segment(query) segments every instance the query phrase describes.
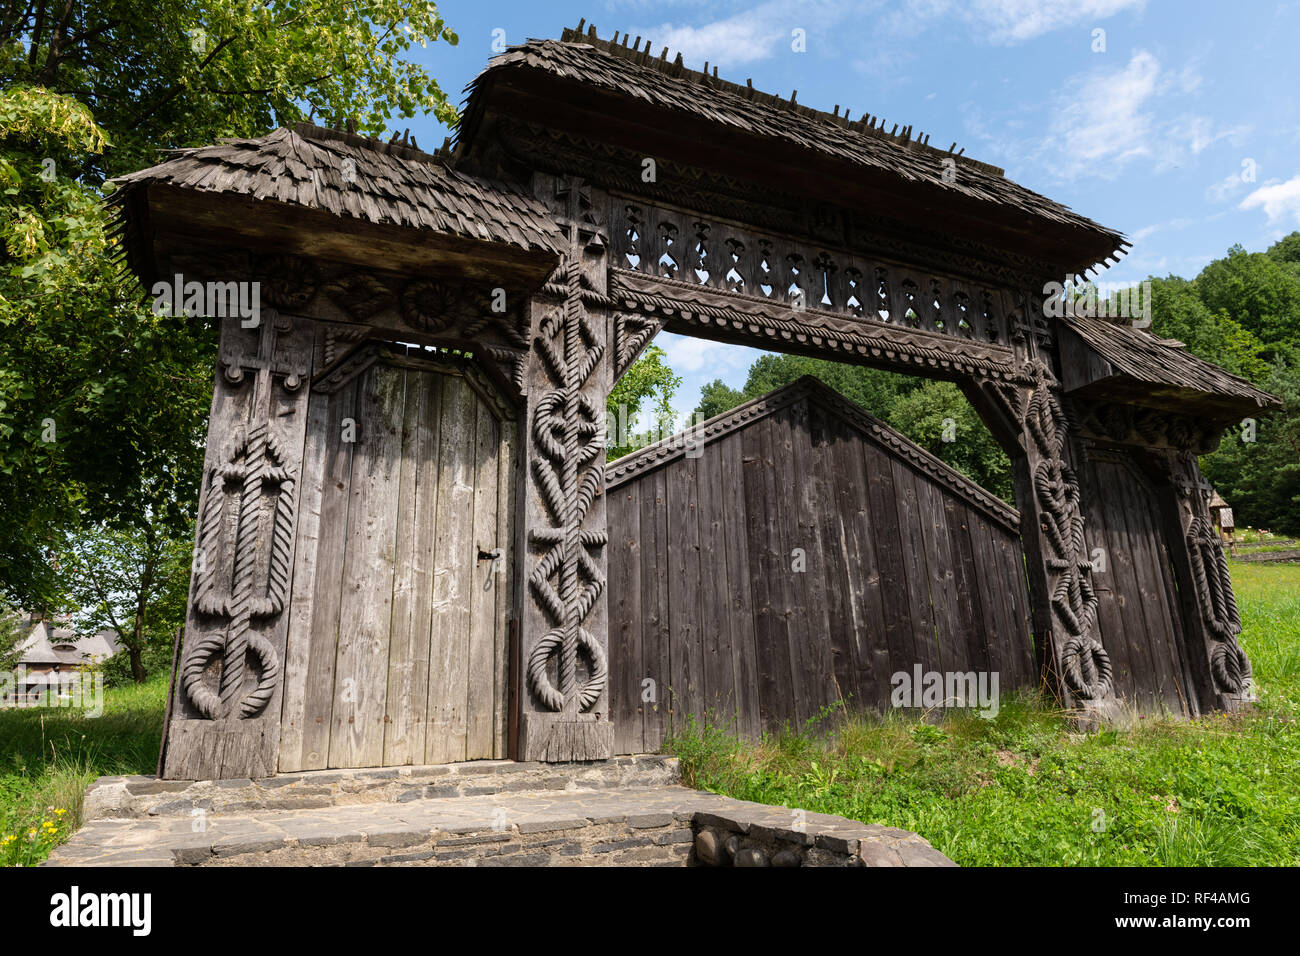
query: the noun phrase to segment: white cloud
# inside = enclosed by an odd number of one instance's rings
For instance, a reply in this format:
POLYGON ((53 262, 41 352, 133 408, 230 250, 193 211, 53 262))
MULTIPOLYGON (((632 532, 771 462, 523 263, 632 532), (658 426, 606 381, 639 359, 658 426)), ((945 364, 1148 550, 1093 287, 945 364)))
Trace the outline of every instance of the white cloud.
POLYGON ((1272 181, 1256 189, 1242 200, 1238 207, 1243 210, 1258 208, 1262 208, 1270 224, 1285 220, 1290 216, 1300 225, 1300 173, 1286 182, 1272 181))
POLYGON ((1241 174, 1233 172, 1221 180, 1208 186, 1205 193, 1206 198, 1213 202, 1223 202, 1235 196, 1244 185, 1241 174))
POLYGON ((1194 91, 1200 78, 1190 67, 1178 72, 1165 71, 1152 53, 1138 49, 1123 68, 1096 70, 1070 78, 1058 95, 1048 135, 1042 145, 1039 158, 1053 166, 1062 179, 1073 179, 1086 174, 1114 179, 1129 161, 1141 157, 1153 160, 1157 172, 1179 166, 1221 140, 1240 145, 1249 126, 1219 127, 1207 116, 1184 113, 1168 120, 1158 120, 1154 106, 1161 97, 1194 91))
POLYGON ((971 5, 962 4, 968 18, 983 26, 988 42, 1008 45, 1022 42, 1067 26, 1089 25, 1127 9, 1142 9, 1146 0, 977 0, 971 5))
POLYGON ((1089 171, 1112 178, 1129 158, 1151 154, 1153 116, 1144 108, 1157 91, 1160 66, 1155 57, 1147 51, 1137 51, 1122 70, 1096 72, 1072 78, 1066 85, 1052 119, 1047 147, 1059 155, 1061 167, 1058 171, 1068 179, 1089 171))
MULTIPOLYGON (((881 23, 887 33, 902 36, 915 36, 936 21, 948 23, 959 20, 969 24, 975 37, 985 42, 998 45, 1014 45, 1066 27, 1097 27, 1100 21, 1124 10, 1142 10, 1146 0, 972 0, 909 0, 905 4, 882 17, 881 23)), ((1091 35, 1085 35, 1082 42, 1091 44, 1091 35)))
POLYGON ((841 0, 813 0, 796 8, 783 0, 767 0, 743 12, 697 26, 667 22, 656 27, 630 31, 634 36, 639 34, 653 43, 651 49, 656 55, 667 45, 671 58, 680 52, 688 66, 698 70, 707 61, 722 68, 764 60, 781 51, 790 52, 794 29, 803 29, 809 49, 813 46, 812 27, 828 28, 850 15, 861 11, 862 4, 851 4, 841 0))

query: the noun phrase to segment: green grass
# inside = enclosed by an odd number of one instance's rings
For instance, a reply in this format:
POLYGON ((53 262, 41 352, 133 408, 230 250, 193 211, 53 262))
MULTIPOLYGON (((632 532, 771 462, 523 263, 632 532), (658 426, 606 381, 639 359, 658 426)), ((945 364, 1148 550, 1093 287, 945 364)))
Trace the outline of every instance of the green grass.
POLYGON ((1244 715, 1217 714, 1194 721, 1146 720, 1132 730, 1110 730, 1087 736, 1072 733, 1066 716, 1027 696, 1004 702, 995 719, 960 713, 937 725, 895 714, 882 719, 834 715, 801 730, 746 743, 711 725, 690 723, 666 748, 680 756, 685 781, 696 787, 763 803, 801 808, 914 830, 962 865, 1051 865, 1223 866, 1300 865, 1300 566, 1232 563, 1232 571, 1244 628, 1241 640, 1252 660, 1261 703, 1244 715))
POLYGON ((93 718, 83 710, 63 707, 0 710, 0 865, 33 865, 44 859, 53 847, 65 839, 80 825, 82 797, 86 786, 100 775, 151 774, 156 770, 167 688, 167 675, 161 675, 145 684, 105 690, 103 713, 93 718))

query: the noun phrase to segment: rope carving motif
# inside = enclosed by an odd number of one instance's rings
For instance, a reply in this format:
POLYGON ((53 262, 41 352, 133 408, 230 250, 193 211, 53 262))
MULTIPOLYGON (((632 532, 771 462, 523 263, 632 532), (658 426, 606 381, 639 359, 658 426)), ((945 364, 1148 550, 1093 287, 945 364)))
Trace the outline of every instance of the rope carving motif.
POLYGON ((1067 636, 1062 651, 1063 676, 1070 690, 1082 699, 1095 700, 1109 696, 1113 689, 1113 670, 1108 654, 1095 635, 1098 601, 1091 579, 1092 566, 1086 551, 1080 489, 1075 473, 1063 459, 1069 428, 1058 398, 1048 385, 1046 368, 1039 366, 1031 370, 1035 384, 1025 414, 1025 424, 1041 456, 1034 473, 1034 490, 1042 512, 1042 527, 1050 551, 1044 562, 1055 579, 1051 600, 1055 620, 1067 636))
POLYGON ((567 294, 561 310, 543 317, 534 344, 551 387, 543 392, 534 409, 530 433, 538 453, 532 460, 533 481, 549 514, 553 527, 530 531, 530 543, 546 549, 529 574, 530 591, 552 626, 530 653, 526 667, 527 685, 545 708, 557 712, 587 711, 599 700, 605 688, 609 668, 602 646, 582 625, 606 586, 606 578, 591 552, 607 545, 607 532, 585 531, 581 527, 601 485, 604 450, 603 406, 582 391, 604 356, 604 344, 600 342, 583 306, 580 264, 572 259, 563 267, 567 294), (579 680, 579 655, 587 657, 587 679, 579 680), (550 679, 550 663, 558 657, 558 685, 550 679))
POLYGON ((275 648, 251 627, 254 621, 278 616, 285 607, 289 585, 294 517, 294 478, 284 463, 286 455, 265 420, 249 427, 225 461, 210 470, 207 496, 201 516, 197 547, 201 567, 196 577, 195 610, 202 616, 226 622, 223 632, 204 635, 187 653, 182 669, 182 687, 197 710, 209 719, 256 716, 270 703, 281 666, 275 648), (220 574, 217 556, 226 523, 227 502, 236 487, 239 491, 238 515, 228 563, 220 574), (261 548, 264 492, 269 488, 276 491, 264 581, 257 580, 261 548), (258 678, 252 691, 243 692, 249 653, 257 659, 258 678), (209 665, 218 658, 222 662, 218 690, 214 691, 204 680, 209 665))
POLYGON ((1252 672, 1250 660, 1235 640, 1242 628, 1224 552, 1216 530, 1207 515, 1199 514, 1191 520, 1186 536, 1202 619, 1216 642, 1211 654, 1211 669, 1217 688, 1224 694, 1238 695, 1247 691, 1252 672))

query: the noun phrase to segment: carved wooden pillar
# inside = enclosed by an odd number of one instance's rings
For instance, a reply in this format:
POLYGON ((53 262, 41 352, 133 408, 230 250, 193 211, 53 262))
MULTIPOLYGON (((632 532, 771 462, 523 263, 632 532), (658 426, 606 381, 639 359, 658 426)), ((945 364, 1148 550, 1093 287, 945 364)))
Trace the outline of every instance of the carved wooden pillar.
POLYGON ((1152 453, 1167 483, 1159 490, 1168 548, 1179 583, 1179 596, 1187 650, 1202 711, 1211 707, 1234 711, 1255 700, 1250 660, 1236 640, 1242 628, 1223 547, 1207 506, 1213 491, 1200 472, 1195 451, 1162 450, 1152 453))
POLYGON ((245 329, 237 317, 222 321, 218 369, 208 430, 203 487, 199 504, 190 599, 173 715, 169 725, 164 777, 174 779, 261 777, 275 773, 290 580, 313 343, 314 323, 263 308, 257 326, 245 329))
POLYGON ((1039 301, 1030 295, 1011 310, 1011 341, 1023 363, 1015 383, 983 381, 968 384, 964 391, 1012 457, 1017 506, 1021 513, 1021 533, 1026 562, 1040 681, 1068 708, 1094 714, 1115 713, 1111 662, 1097 631, 1097 606, 1079 482, 1076 473, 1082 446, 1077 423, 1070 420, 1063 404, 1059 383, 1046 359, 1050 353, 1043 345, 1041 325, 1032 313, 1039 301))
POLYGON ((544 291, 531 302, 532 344, 526 372, 527 401, 526 486, 522 525, 525 577, 522 614, 518 759, 553 761, 605 759, 613 754, 613 732, 609 709, 606 571, 606 512, 603 494, 605 443, 605 399, 612 384, 609 315, 605 302, 607 237, 590 190, 579 179, 537 175, 538 196, 549 203, 569 233, 569 251, 544 291))

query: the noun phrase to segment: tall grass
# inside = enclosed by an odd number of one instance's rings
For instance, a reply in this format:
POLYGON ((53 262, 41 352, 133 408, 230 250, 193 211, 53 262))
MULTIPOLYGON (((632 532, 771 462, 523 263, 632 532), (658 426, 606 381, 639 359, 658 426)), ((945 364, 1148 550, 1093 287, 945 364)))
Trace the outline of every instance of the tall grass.
POLYGON ((102 715, 89 717, 85 710, 63 707, 0 710, 0 865, 31 865, 40 861, 81 824, 81 807, 85 786, 101 775, 152 774, 156 769, 168 680, 164 674, 146 684, 106 690, 102 715))

